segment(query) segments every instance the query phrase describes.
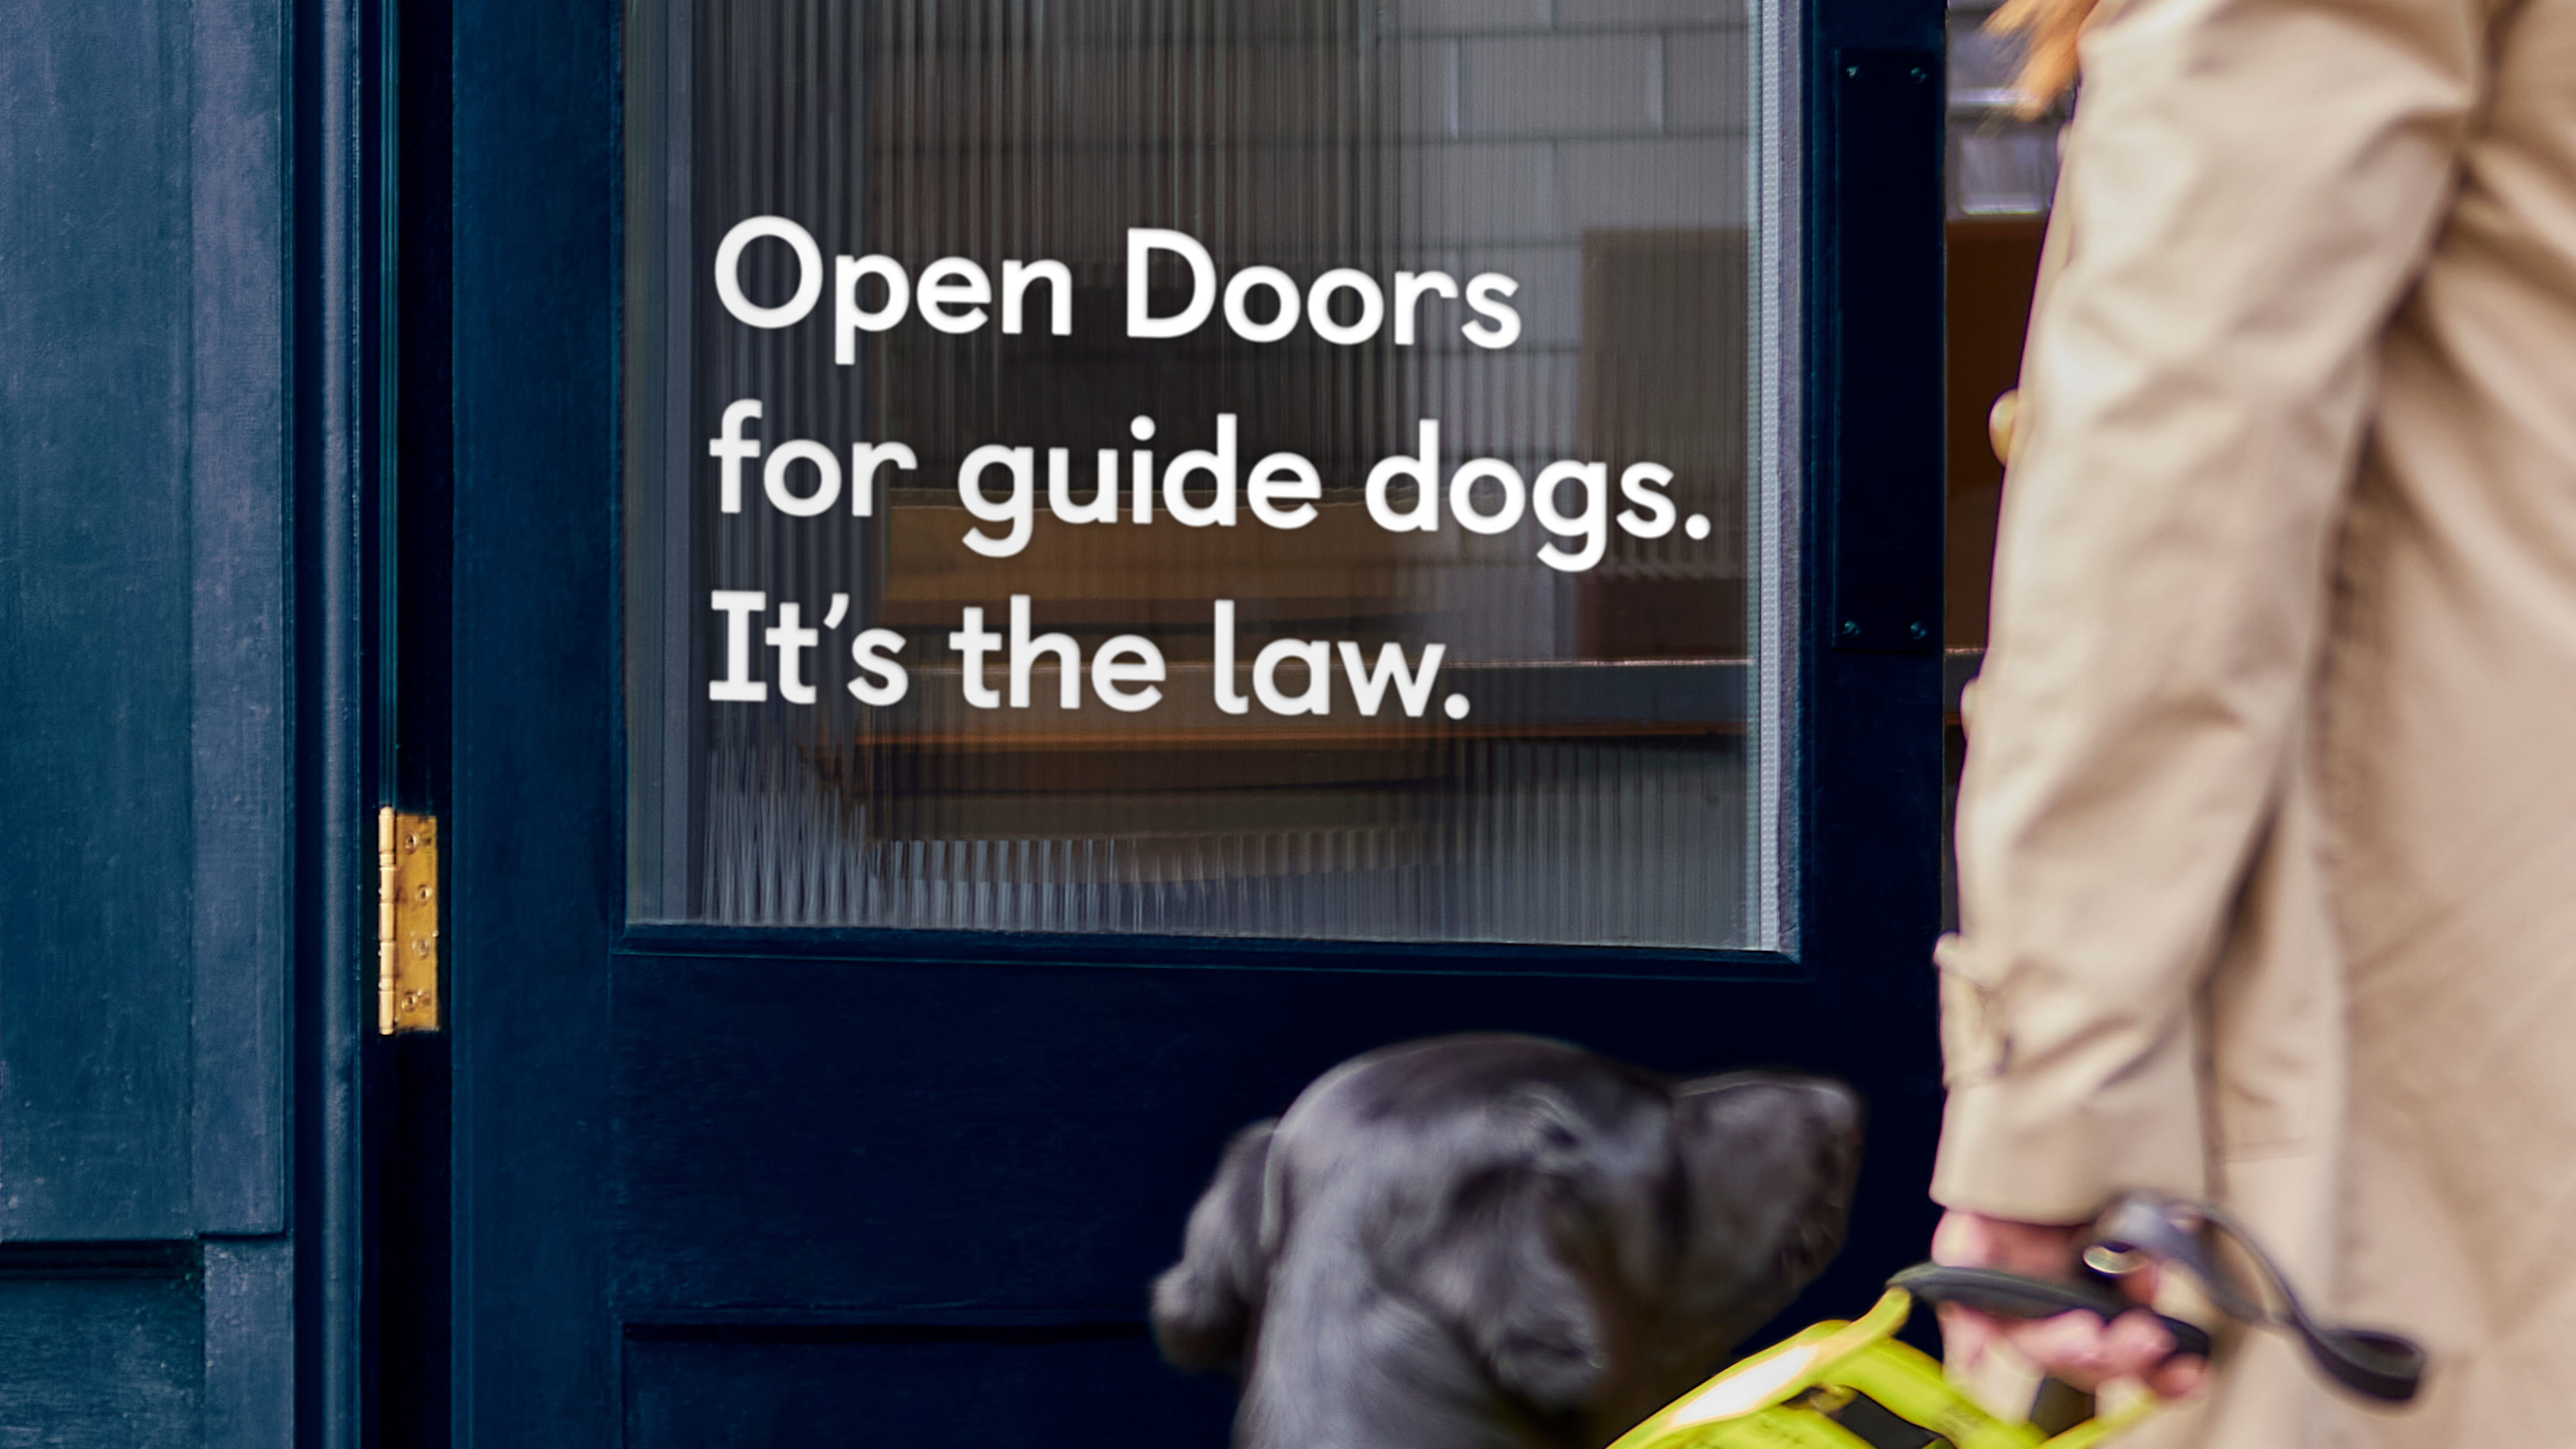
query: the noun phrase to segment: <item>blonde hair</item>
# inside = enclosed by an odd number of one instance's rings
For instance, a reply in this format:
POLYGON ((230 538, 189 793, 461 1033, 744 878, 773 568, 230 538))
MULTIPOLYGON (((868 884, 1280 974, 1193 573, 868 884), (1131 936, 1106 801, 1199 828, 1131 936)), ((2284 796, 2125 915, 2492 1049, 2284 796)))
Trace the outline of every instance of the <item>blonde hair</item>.
POLYGON ((2022 114, 2034 117, 2048 110, 2075 80, 2078 68, 2078 39, 2094 12, 2096 0, 2009 0, 1988 20, 1988 28, 2000 33, 2019 34, 2025 38, 2025 60, 2015 82, 2022 114))

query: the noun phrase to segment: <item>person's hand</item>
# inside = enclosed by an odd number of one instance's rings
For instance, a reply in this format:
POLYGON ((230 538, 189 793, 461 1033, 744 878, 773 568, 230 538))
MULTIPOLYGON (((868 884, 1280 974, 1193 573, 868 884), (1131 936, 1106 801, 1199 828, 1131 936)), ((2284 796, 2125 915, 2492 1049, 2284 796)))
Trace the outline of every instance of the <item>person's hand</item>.
MULTIPOLYGON (((2197 1357, 2172 1357, 2173 1340, 2151 1312, 2130 1312, 2106 1323, 2087 1312, 2073 1311, 2038 1320, 2007 1320, 1951 1303, 1937 1307, 1946 1350, 1964 1367, 1973 1367, 1996 1342, 2007 1342, 2044 1372, 2086 1392, 2111 1379, 2136 1378, 2161 1397, 2181 1398, 2198 1390, 2207 1377, 2207 1361, 2197 1357)), ((1943 1265, 1994 1268, 2036 1278, 2065 1279, 2072 1274, 2085 1224, 2049 1225, 2016 1222, 1953 1210, 1945 1214, 1933 1235, 1932 1258, 1943 1265)), ((2142 1304, 2152 1297, 2156 1278, 2152 1268, 2122 1280, 2125 1290, 2142 1304)))

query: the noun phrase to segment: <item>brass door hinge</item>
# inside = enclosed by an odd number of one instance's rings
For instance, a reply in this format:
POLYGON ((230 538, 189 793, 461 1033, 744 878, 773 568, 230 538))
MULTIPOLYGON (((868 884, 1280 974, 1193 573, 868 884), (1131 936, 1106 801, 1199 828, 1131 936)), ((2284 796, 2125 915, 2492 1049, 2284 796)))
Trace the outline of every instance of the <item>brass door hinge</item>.
POLYGON ((384 808, 379 812, 379 943, 378 1030, 381 1035, 440 1029, 437 823, 433 817, 384 808))

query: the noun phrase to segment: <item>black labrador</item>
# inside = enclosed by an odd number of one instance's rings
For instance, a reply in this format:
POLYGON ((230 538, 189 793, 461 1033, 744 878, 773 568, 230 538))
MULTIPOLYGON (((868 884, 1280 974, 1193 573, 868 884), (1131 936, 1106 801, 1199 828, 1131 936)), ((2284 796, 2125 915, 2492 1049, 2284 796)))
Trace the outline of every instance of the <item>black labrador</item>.
POLYGON ((1846 1088, 1817 1078, 1749 1073, 1677 1082, 1552 1040, 1476 1034, 1391 1046, 1338 1066, 1302 1093, 1283 1118, 1238 1133, 1187 1224, 1184 1257, 1153 1285, 1153 1322, 1164 1355, 1183 1369, 1236 1375, 1244 1391, 1233 1438, 1245 1449, 1596 1449, 1715 1369, 1725 1352, 1788 1303, 1840 1246, 1860 1150, 1860 1104, 1846 1088))

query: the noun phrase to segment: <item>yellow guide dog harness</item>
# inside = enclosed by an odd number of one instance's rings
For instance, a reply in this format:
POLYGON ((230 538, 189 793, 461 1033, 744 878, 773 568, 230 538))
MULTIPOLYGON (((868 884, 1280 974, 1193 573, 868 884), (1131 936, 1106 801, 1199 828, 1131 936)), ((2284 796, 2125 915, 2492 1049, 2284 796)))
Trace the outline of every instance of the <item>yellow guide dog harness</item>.
MULTIPOLYGON (((1918 1300, 1959 1303, 2001 1316, 2031 1318, 2082 1310, 2108 1318, 2136 1307, 2107 1281, 2154 1263, 2182 1268, 2199 1281, 2218 1310, 2250 1326, 2285 1329, 2300 1337, 2320 1371, 2349 1390, 2389 1403, 2411 1400, 2426 1368, 2423 1350, 2398 1334, 2317 1324, 2272 1261, 2242 1228, 2215 1208, 2142 1192, 2123 1199, 2098 1221, 2082 1258, 2093 1278, 2077 1283, 2042 1281, 1990 1270, 1923 1265, 1897 1275, 1877 1305, 1857 1321, 1821 1323, 1736 1364, 1646 1419, 1610 1447, 1621 1449, 2087 1449, 2129 1428, 2156 1407, 2151 1397, 2056 1432, 1993 1414, 1952 1383, 1936 1360, 1893 1337, 1918 1300), (2231 1238, 2259 1272, 2262 1296, 2247 1294, 2212 1255, 2205 1229, 2231 1238)), ((2164 1317, 2177 1354, 2207 1355, 2210 1338, 2195 1325, 2164 1317)))

